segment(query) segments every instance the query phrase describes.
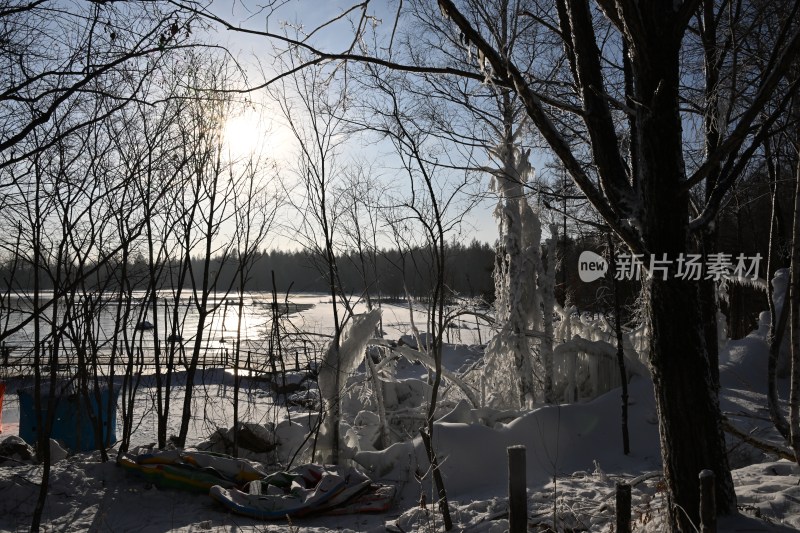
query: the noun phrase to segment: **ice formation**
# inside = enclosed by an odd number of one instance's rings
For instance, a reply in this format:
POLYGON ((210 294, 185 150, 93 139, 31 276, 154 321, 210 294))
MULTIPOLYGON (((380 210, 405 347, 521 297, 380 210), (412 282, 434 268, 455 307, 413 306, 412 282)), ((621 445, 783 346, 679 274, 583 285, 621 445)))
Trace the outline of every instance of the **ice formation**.
POLYGON ((342 339, 338 347, 334 341, 330 343, 319 370, 318 381, 319 388, 325 407, 326 415, 323 420, 322 430, 318 442, 318 448, 324 457, 333 447, 333 440, 337 434, 334 426, 340 423, 341 403, 341 393, 347 382, 347 376, 356 370, 364 356, 367 343, 371 339, 380 320, 380 309, 376 308, 366 313, 353 316, 351 323, 342 335, 342 339))
MULTIPOLYGON (((555 260, 551 254, 545 266, 541 253, 541 221, 528 202, 523 186, 534 173, 528 160, 529 152, 521 150, 508 141, 493 152, 504 168, 496 177, 495 187, 500 193, 501 199, 495 211, 499 229, 498 253, 495 268, 495 311, 499 330, 487 347, 482 387, 488 391, 487 404, 494 407, 523 408, 532 406, 538 400, 552 400, 552 315, 555 260)), ((551 227, 551 245, 548 249, 552 253, 556 236, 555 229, 551 227)))

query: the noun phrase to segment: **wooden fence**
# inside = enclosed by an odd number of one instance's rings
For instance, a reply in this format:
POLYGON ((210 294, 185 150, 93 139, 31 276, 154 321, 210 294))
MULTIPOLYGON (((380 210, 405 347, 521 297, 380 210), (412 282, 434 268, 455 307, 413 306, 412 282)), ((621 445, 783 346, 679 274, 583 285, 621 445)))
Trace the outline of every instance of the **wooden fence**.
MULTIPOLYGON (((319 360, 321 347, 308 343, 296 346, 283 346, 279 352, 253 349, 240 349, 237 362, 235 347, 217 346, 207 343, 200 347, 197 363, 198 369, 213 368, 237 369, 251 375, 284 371, 307 369, 312 362, 319 360)), ((156 352, 154 343, 142 343, 129 350, 121 346, 113 356, 115 373, 124 372, 132 366, 134 372, 151 371, 169 368, 178 371, 188 368, 192 358, 193 341, 182 345, 178 344, 161 349, 158 364, 156 366, 156 352)), ((36 361, 32 343, 28 345, 8 345, 4 343, 0 345, 0 368, 6 377, 18 375, 23 376, 33 374, 36 361)), ((88 355, 85 359, 85 365, 91 368, 96 367, 109 368, 112 363, 112 348, 107 345, 95 353, 88 355)), ((56 366, 60 372, 68 372, 77 368, 79 359, 73 348, 64 348, 59 350, 59 356, 56 366)), ((51 362, 48 356, 50 346, 44 346, 40 358, 41 370, 46 373, 51 369, 51 362)))

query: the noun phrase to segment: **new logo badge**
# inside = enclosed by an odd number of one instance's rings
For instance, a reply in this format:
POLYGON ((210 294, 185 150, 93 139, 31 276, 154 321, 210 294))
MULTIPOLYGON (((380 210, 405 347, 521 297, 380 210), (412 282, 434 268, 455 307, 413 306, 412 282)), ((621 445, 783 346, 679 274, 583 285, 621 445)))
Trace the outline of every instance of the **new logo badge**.
POLYGON ((588 283, 596 280, 604 276, 608 269, 607 261, 601 256, 591 251, 582 251, 579 257, 578 273, 581 281, 588 283))

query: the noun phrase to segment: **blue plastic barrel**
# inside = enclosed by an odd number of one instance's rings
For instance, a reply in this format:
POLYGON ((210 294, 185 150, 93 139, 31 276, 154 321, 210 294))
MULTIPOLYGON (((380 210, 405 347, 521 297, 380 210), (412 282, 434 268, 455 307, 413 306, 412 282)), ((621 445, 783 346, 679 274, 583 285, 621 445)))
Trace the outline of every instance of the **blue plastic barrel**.
MULTIPOLYGON (((94 450, 98 448, 95 436, 95 429, 90 413, 100 416, 103 423, 102 437, 104 442, 112 444, 116 441, 116 407, 119 390, 115 389, 112 404, 112 413, 109 426, 107 414, 110 390, 103 387, 100 391, 100 404, 98 407, 94 392, 90 390, 88 406, 85 398, 74 392, 64 392, 57 395, 53 423, 50 437, 60 442, 66 448, 73 452, 94 450)), ((20 418, 19 423, 19 436, 29 444, 36 445, 38 431, 33 388, 18 389, 20 418)), ((44 395, 41 400, 42 424, 46 422, 48 398, 44 395)), ((43 393, 48 390, 48 386, 43 386, 43 393)))

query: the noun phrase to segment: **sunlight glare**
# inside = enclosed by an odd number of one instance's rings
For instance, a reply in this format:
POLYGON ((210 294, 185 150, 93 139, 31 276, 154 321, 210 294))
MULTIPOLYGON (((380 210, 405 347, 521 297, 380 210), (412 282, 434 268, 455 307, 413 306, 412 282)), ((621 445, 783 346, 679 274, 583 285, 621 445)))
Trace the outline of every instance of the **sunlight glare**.
POLYGON ((231 160, 240 160, 249 158, 253 156, 257 157, 264 147, 267 132, 267 128, 259 113, 249 108, 240 114, 229 117, 224 127, 224 141, 226 150, 231 160))

